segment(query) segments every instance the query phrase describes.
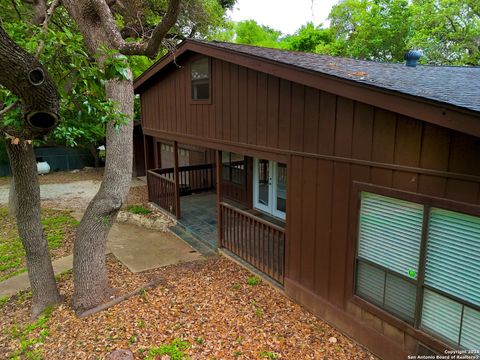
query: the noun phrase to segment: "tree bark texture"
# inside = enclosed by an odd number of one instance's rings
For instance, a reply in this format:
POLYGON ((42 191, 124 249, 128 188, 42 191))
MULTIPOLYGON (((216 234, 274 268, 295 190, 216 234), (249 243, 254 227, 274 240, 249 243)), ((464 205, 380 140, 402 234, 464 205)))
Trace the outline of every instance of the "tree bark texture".
MULTIPOLYGON (((106 82, 106 96, 117 104, 121 113, 127 118, 117 129, 113 123, 107 124, 106 143, 106 155, 104 177, 99 191, 89 204, 78 228, 74 244, 74 296, 73 303, 75 310, 79 313, 97 306, 108 299, 111 293, 105 262, 105 253, 108 234, 119 211, 127 197, 132 175, 133 147, 133 109, 134 94, 132 77, 130 72, 130 80, 110 80, 106 82)), ((101 17, 97 7, 97 2, 92 0, 88 1, 63 0, 63 4, 78 26, 84 37, 85 44, 91 55, 97 55, 103 46, 113 48, 110 39, 111 34, 106 33, 104 25, 104 21, 113 21, 112 14, 107 15, 106 19, 101 17)), ((99 66, 102 66, 103 57, 99 57, 99 66)))
POLYGON ((74 307, 78 313, 93 308, 108 299, 110 291, 105 263, 105 254, 107 237, 120 209, 126 200, 132 176, 133 128, 133 81, 119 81, 109 80, 106 86, 107 96, 119 104, 121 110, 128 118, 128 122, 116 129, 114 124, 107 124, 106 149, 106 162, 103 181, 99 191, 89 205, 83 217, 78 229, 74 245, 74 307))
MULTIPOLYGON (((107 124, 106 145, 106 155, 104 177, 99 191, 89 205, 79 226, 74 245, 74 307, 78 313, 94 308, 106 300, 110 293, 105 265, 105 252, 108 233, 120 209, 127 197, 132 175, 133 151, 133 106, 134 92, 131 70, 129 80, 110 80, 106 82, 106 96, 119 105, 119 109, 127 119, 117 128, 112 124, 107 124)), ((104 47, 128 54, 136 54, 153 55, 157 52, 163 37, 174 24, 178 15, 181 0, 168 0, 168 9, 164 17, 154 31, 150 40, 146 43, 126 43, 120 33, 107 1, 103 0, 62 0, 63 5, 76 23, 83 36, 86 47, 92 56, 96 57, 100 67, 105 58, 100 54, 104 47)))
POLYGON ((33 146, 25 141, 21 141, 16 145, 8 143, 7 150, 11 166, 18 203, 18 207, 16 212, 18 232, 26 253, 27 270, 32 292, 33 302, 31 310, 32 316, 37 317, 46 307, 60 302, 61 298, 56 283, 47 242, 43 232, 40 215, 40 190, 38 182, 35 156, 33 146))
POLYGON ((8 89, 22 100, 23 117, 30 129, 31 135, 24 131, 22 134, 31 140, 36 133, 42 134, 48 132, 56 126, 59 116, 59 101, 55 84, 41 64, 35 57, 27 52, 10 39, 0 25, 0 83, 8 89))
POLYGON ((11 181, 9 191, 8 207, 9 215, 16 218, 16 216, 18 205, 17 197, 15 189, 15 185, 13 175, 11 181))

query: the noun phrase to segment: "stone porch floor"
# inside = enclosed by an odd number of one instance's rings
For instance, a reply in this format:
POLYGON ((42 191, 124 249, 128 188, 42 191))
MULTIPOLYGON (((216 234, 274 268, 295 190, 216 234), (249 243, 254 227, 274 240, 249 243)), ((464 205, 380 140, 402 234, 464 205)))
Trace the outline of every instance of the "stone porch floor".
POLYGON ((181 197, 181 218, 177 221, 186 231, 191 233, 196 237, 200 239, 212 248, 216 248, 217 230, 217 220, 216 197, 216 193, 201 193, 181 197))

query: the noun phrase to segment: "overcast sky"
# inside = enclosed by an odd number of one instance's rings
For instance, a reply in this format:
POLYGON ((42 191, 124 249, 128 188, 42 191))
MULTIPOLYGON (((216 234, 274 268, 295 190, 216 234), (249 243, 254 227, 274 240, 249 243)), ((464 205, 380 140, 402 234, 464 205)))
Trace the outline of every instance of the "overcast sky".
POLYGON ((238 0, 233 10, 229 14, 230 18, 235 21, 247 20, 251 19, 256 20, 259 24, 269 26, 280 31, 284 34, 292 34, 302 25, 311 20, 316 25, 324 23, 329 13, 332 6, 338 2, 338 0, 238 0))

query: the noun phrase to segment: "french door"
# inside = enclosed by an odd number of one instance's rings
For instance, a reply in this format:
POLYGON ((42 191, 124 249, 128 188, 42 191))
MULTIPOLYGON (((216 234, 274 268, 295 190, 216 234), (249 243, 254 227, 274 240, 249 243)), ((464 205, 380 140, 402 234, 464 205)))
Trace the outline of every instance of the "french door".
POLYGON ((269 160, 261 159, 254 159, 253 184, 254 207, 261 211, 266 212, 274 216, 282 219, 286 219, 286 199, 287 179, 286 164, 274 162, 269 160))

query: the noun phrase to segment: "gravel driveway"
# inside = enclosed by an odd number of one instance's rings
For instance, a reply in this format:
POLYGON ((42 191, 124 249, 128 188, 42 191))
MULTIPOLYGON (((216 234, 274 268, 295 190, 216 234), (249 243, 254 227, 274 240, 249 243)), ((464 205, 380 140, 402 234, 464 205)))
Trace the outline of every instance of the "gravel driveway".
MULTIPOLYGON (((59 202, 68 201, 70 207, 80 208, 84 208, 97 192, 101 183, 101 181, 89 180, 87 181, 81 181, 58 184, 46 184, 40 185, 41 198, 42 200, 59 202)), ((0 204, 4 204, 8 203, 9 189, 9 185, 0 186, 0 204)))

